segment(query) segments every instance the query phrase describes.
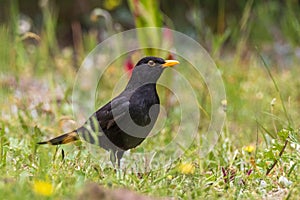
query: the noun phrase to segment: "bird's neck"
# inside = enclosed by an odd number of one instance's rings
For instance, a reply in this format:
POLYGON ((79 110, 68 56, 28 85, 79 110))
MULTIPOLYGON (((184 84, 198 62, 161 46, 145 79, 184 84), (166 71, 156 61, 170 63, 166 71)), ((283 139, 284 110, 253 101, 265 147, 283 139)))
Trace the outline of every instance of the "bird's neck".
POLYGON ((150 82, 151 83, 145 82, 139 82, 133 81, 135 82, 129 82, 127 85, 125 90, 135 90, 137 89, 146 87, 147 88, 154 88, 152 89, 156 90, 156 83, 150 82))
POLYGON ((143 87, 152 87, 156 88, 156 82, 158 78, 149 77, 137 76, 132 76, 129 81, 126 87, 127 90, 133 90, 143 87), (153 79, 155 80, 152 80, 153 79))

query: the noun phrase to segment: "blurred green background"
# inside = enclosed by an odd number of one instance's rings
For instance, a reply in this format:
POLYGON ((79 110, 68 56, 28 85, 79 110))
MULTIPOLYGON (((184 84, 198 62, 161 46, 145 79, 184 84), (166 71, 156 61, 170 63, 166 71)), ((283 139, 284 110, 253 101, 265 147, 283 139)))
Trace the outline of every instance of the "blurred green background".
MULTIPOLYGON (((142 26, 165 26, 182 32, 190 36, 198 41, 208 50, 216 53, 222 47, 226 46, 226 50, 239 48, 241 54, 246 54, 248 50, 252 50, 257 47, 271 54, 277 59, 283 59, 283 54, 293 54, 296 48, 299 48, 300 39, 299 34, 299 22, 300 14, 299 1, 295 0, 286 0, 288 1, 276 0, 269 1, 257 0, 242 1, 234 0, 204 0, 200 1, 196 0, 180 0, 175 2, 171 0, 155 1, 147 1, 103 0, 99 1, 95 0, 77 0, 73 1, 69 0, 62 1, 32 0, 25 1, 9 0, 1 0, 0 15, 0 22, 5 24, 11 26, 14 20, 22 19, 21 23, 29 23, 21 25, 26 31, 31 31, 40 35, 46 25, 50 14, 52 23, 59 47, 72 46, 76 46, 80 37, 86 33, 94 31, 98 32, 95 39, 99 42, 105 39, 109 31, 114 31, 116 32, 142 26), (102 17, 98 21, 90 16, 95 8, 100 8, 105 10, 105 14, 101 13, 102 17), (145 6, 146 11, 135 16, 135 10, 139 4, 145 6), (13 12, 19 12, 19 17, 13 16, 13 12), (147 15, 148 21, 143 19, 142 15, 147 15), (140 17, 140 22, 136 19, 140 17), (30 24, 30 28, 25 26, 30 24)), ((296 49, 299 57, 299 49, 296 49)))

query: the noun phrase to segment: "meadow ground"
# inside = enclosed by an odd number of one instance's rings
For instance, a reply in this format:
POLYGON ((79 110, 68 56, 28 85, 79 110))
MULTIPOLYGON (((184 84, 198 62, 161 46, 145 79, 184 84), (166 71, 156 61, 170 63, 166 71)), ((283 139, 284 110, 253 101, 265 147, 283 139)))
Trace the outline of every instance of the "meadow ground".
MULTIPOLYGON (((167 119, 160 133, 146 140, 142 145, 128 153, 124 159, 123 170, 115 170, 110 163, 108 154, 101 150, 91 153, 91 148, 83 142, 56 147, 38 146, 36 142, 61 134, 79 125, 73 116, 72 103, 72 90, 79 67, 77 65, 97 43, 93 34, 83 36, 82 45, 74 59, 73 49, 69 47, 61 48, 56 45, 50 24, 40 35, 28 35, 24 37, 12 34, 12 30, 7 26, 0 27, 0 139, 0 199, 72 199, 84 196, 93 191, 88 184, 95 183, 107 189, 115 190, 125 188, 152 197, 174 197, 180 199, 263 199, 298 199, 300 194, 300 113, 300 82, 299 53, 291 47, 290 54, 274 54, 263 51, 244 48, 228 49, 227 54, 217 48, 210 52, 221 74, 226 90, 226 99, 223 103, 226 118, 218 140, 211 152, 204 157, 200 157, 199 147, 210 120, 211 101, 203 79, 200 85, 193 85, 202 117, 196 138, 182 156, 172 161, 168 167, 163 167, 165 160, 154 161, 161 164, 161 168, 144 172, 131 170, 126 164, 132 164, 138 169, 147 169, 148 160, 136 160, 130 155, 167 145, 172 139, 175 129, 179 126, 180 113, 174 104, 167 105, 169 96, 164 88, 158 88, 163 103, 167 108, 167 119)), ((100 90, 97 105, 103 105, 111 96, 111 92, 115 84, 125 71, 123 67, 112 65, 107 72, 109 78, 101 79, 104 90, 100 90)), ((173 151, 164 151, 164 157, 172 156, 173 151)), ((241 37, 237 46, 241 47, 245 44, 241 37)), ((192 75, 188 80, 195 80, 199 78, 192 75)))

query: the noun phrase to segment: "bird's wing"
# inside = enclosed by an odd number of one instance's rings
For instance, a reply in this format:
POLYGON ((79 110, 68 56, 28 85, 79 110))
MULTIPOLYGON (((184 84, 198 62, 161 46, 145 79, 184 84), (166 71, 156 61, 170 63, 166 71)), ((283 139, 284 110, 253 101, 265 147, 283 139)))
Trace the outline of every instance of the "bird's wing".
POLYGON ((129 103, 130 105, 129 99, 128 97, 124 95, 121 95, 117 97, 104 106, 95 113, 100 126, 103 130, 111 128, 115 123, 116 120, 118 120, 126 115, 129 111, 129 103))
POLYGON ((129 98, 125 95, 119 95, 119 96, 115 98, 111 101, 109 102, 98 110, 86 121, 84 125, 77 130, 77 133, 85 140, 93 144, 97 144, 101 146, 101 141, 102 143, 105 138, 105 136, 103 139, 104 134, 110 134, 110 132, 114 132, 114 134, 117 134, 117 132, 113 130, 109 130, 116 126, 116 120, 123 120, 121 119, 127 115, 125 114, 129 112, 129 98))

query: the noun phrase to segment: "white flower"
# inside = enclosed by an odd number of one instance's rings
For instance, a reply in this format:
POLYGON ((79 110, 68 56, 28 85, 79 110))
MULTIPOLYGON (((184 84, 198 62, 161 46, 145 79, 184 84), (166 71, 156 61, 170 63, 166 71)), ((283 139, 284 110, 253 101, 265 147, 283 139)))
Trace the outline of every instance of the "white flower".
POLYGON ((267 183, 263 180, 260 181, 260 186, 261 188, 265 188, 267 185, 267 183))
POLYGON ((280 176, 279 180, 279 184, 282 186, 287 187, 291 185, 292 183, 292 181, 289 181, 286 177, 282 176, 280 176))

